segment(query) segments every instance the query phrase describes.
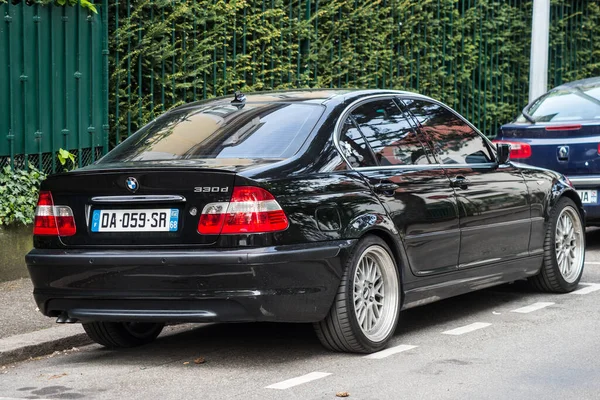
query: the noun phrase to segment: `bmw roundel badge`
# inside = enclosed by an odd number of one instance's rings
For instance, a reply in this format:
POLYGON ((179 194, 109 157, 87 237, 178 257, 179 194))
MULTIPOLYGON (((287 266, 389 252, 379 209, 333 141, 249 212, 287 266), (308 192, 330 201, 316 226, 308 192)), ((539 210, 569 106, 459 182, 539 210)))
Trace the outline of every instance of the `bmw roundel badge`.
POLYGON ((132 192, 135 192, 139 187, 138 181, 134 178, 132 177, 130 177, 126 179, 126 185, 128 189, 132 192))

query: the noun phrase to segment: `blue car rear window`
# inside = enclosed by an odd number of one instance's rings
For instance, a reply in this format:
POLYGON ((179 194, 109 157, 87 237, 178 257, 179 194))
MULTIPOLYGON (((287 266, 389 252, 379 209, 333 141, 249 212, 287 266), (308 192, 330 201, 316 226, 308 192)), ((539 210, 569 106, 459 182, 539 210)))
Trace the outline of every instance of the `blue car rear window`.
MULTIPOLYGON (((596 86, 587 87, 583 87, 559 88, 552 90, 532 104, 527 110, 528 114, 531 115, 536 122, 563 122, 593 120, 600 120, 600 87, 596 86)), ((517 122, 526 122, 525 117, 521 116, 517 119, 517 122)))
POLYGON ((207 158, 287 158, 295 154, 305 141, 325 109, 319 105, 303 103, 249 103, 242 106, 224 103, 216 105, 186 108, 165 114, 138 131, 100 160, 99 163, 207 158))

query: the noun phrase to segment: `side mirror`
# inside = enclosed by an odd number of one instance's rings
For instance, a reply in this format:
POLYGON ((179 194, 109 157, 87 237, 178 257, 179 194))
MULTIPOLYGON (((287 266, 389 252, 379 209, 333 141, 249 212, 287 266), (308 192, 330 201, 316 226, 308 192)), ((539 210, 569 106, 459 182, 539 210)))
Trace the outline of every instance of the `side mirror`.
POLYGON ((497 143, 497 156, 498 160, 497 160, 499 165, 505 164, 509 161, 510 157, 510 153, 511 145, 507 143, 497 143))

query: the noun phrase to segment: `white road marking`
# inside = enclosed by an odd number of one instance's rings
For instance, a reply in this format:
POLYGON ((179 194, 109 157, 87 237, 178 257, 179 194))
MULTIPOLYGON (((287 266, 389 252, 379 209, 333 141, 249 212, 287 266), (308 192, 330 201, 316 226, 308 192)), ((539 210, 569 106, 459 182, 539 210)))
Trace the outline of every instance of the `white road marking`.
POLYGON ((477 322, 472 324, 461 327, 454 329, 442 332, 443 334, 452 335, 460 335, 474 331, 480 329, 487 327, 491 325, 491 323, 487 323, 477 322))
POLYGON ((265 388, 272 389, 278 389, 282 390, 286 389, 302 384, 323 378, 327 376, 331 375, 331 373, 321 372, 312 372, 305 375, 287 380, 270 385, 265 388))
POLYGON ((373 359, 382 359, 392 355, 412 349, 417 347, 419 346, 409 345, 400 345, 393 347, 374 353, 364 356, 364 358, 373 359))
POLYGON ((587 287, 571 292, 571 294, 585 295, 586 294, 592 293, 592 292, 600 290, 600 284, 594 283, 580 283, 580 285, 586 285, 587 287))
POLYGON ((600 265, 600 262, 585 262, 585 264, 594 265, 600 265))
POLYGON ((520 313, 529 313, 556 304, 553 302, 536 302, 534 304, 516 309, 515 310, 511 310, 511 312, 520 313))

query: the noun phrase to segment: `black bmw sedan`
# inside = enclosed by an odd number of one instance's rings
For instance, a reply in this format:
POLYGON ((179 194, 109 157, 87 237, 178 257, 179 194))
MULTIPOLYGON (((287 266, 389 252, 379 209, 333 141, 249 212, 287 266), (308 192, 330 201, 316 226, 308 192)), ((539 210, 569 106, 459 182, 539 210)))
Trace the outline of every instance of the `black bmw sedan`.
POLYGON ((583 205, 570 182, 559 173, 509 162, 509 144, 492 145, 475 127, 443 103, 409 92, 374 90, 321 90, 276 92, 231 96, 181 106, 152 121, 92 166, 50 177, 42 184, 34 227, 34 248, 26 258, 40 312, 63 323, 80 322, 91 339, 110 348, 137 346, 154 340, 166 323, 268 321, 312 323, 322 344, 330 350, 367 353, 381 350, 392 337, 402 310, 490 286, 527 278, 539 290, 562 293, 574 290, 583 272, 585 241, 583 205))

